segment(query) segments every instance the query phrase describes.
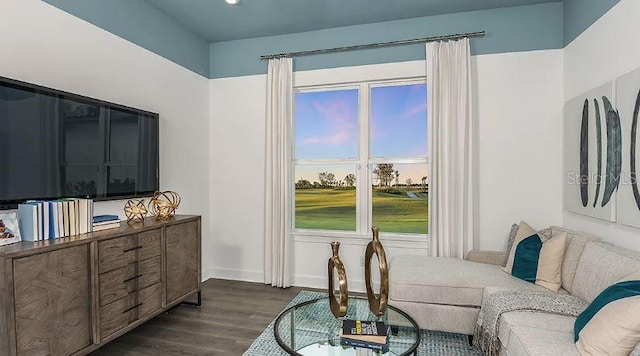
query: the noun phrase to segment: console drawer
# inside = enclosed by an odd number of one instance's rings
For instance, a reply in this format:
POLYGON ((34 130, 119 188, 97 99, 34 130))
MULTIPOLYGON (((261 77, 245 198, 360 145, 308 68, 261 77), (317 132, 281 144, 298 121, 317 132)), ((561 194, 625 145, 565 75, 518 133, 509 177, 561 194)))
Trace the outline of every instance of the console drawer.
POLYGON ((160 255, 143 261, 131 263, 128 265, 109 272, 104 273, 99 276, 99 302, 101 306, 105 305, 122 298, 133 292, 159 282, 161 277, 161 264, 160 255))
POLYGON ((103 273, 127 266, 130 262, 135 262, 137 259, 137 235, 129 235, 98 242, 99 262, 99 272, 103 273))
POLYGON ((137 314, 139 306, 137 302, 137 292, 135 292, 123 298, 122 298, 100 308, 100 332, 103 339, 127 326, 138 319, 137 314))
POLYGON ((155 257, 147 259, 138 263, 138 275, 140 276, 138 279, 138 289, 143 289, 156 283, 160 282, 161 278, 161 260, 160 256, 155 256, 155 257))
POLYGON ((161 283, 156 283, 146 288, 131 293, 122 298, 104 306, 100 307, 100 327, 101 337, 104 338, 136 321, 161 309, 162 305, 162 294, 161 283))
POLYGON ((161 309, 162 305, 162 289, 160 282, 139 291, 139 301, 141 304, 139 308, 139 318, 142 318, 157 311, 161 309))
POLYGON ((145 260, 152 257, 160 256, 160 252, 161 248, 160 239, 161 233, 159 228, 154 230, 147 231, 138 234, 138 246, 142 246, 138 252, 138 257, 140 261, 145 260))
POLYGON ((115 270, 136 262, 159 256, 161 248, 160 229, 153 230, 103 241, 98 242, 99 260, 99 272, 103 273, 115 270))

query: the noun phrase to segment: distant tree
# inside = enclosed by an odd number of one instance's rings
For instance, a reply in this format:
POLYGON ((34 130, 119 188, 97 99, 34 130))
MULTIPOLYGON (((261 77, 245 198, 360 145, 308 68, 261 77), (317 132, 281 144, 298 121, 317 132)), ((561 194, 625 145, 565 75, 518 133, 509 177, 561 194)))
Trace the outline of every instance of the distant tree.
POLYGON ((409 189, 411 187, 413 182, 411 178, 407 178, 405 182, 406 182, 407 189, 409 189))
POLYGON ((307 189, 312 187, 312 186, 311 182, 305 179, 300 179, 295 185, 296 189, 307 189))
POLYGON ((355 175, 350 173, 346 176, 345 176, 344 180, 346 183, 348 187, 354 187, 356 179, 356 177, 355 175))
POLYGON ((328 187, 328 178, 329 172, 319 172, 318 175, 318 180, 320 181, 320 185, 323 187, 328 187))
POLYGON ((337 181, 334 174, 332 173, 328 173, 327 176, 327 181, 328 185, 332 187, 336 187, 337 185, 337 181))
POLYGON ((377 168, 373 170, 373 174, 375 175, 379 182, 379 187, 389 187, 392 181, 394 173, 393 164, 377 164, 377 168))
POLYGON ((322 187, 322 184, 316 181, 314 181, 313 184, 313 188, 317 189, 322 187))
POLYGON ((427 176, 423 176, 421 180, 422 182, 422 191, 425 192, 426 192, 427 176))
POLYGON ((396 170, 395 173, 395 180, 396 190, 399 184, 399 177, 400 175, 398 170, 396 170))

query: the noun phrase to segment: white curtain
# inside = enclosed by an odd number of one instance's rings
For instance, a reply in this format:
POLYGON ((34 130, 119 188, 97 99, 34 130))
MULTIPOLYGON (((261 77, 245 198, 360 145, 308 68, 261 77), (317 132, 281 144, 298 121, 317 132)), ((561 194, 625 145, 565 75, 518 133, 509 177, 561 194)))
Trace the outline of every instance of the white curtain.
POLYGON ((285 288, 291 286, 291 243, 290 239, 291 215, 287 208, 290 197, 290 187, 289 182, 291 162, 291 135, 289 129, 292 115, 293 91, 292 58, 277 58, 269 60, 267 81, 268 81, 266 128, 265 211, 265 265, 264 282, 273 286, 285 288))
POLYGON ((472 115, 471 79, 469 39, 465 38, 457 41, 437 42, 426 43, 426 52, 429 128, 431 178, 429 190, 430 230, 430 250, 432 256, 464 258, 467 252, 473 249, 475 224, 474 217, 474 200, 475 162, 473 153, 474 143, 474 127, 472 115))

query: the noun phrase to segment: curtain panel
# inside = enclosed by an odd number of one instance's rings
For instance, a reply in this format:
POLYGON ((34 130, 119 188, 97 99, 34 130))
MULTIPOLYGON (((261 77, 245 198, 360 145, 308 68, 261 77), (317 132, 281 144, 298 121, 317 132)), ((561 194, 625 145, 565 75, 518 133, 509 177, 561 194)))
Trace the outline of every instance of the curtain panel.
POLYGON ((430 254, 436 256, 464 258, 467 252, 473 249, 475 229, 474 194, 476 171, 474 155, 474 127, 472 115, 471 73, 469 39, 465 38, 457 41, 436 42, 426 43, 426 56, 428 99, 430 166, 431 172, 429 194, 430 254))
POLYGON ((265 202, 265 235, 264 282, 273 286, 285 288, 291 286, 291 271, 292 267, 290 231, 291 227, 291 214, 287 207, 291 197, 290 185, 289 185, 291 165, 291 142, 290 123, 292 119, 293 106, 293 75, 291 58, 277 58, 269 60, 267 80, 268 88, 267 98, 266 133, 265 202))

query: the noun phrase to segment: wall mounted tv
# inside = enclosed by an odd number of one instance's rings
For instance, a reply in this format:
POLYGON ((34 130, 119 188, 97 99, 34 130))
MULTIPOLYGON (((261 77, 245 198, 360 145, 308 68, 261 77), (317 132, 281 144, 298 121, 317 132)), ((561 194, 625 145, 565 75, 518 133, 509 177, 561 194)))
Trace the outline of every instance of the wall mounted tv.
POLYGON ((159 118, 158 114, 6 78, 0 77, 0 209, 13 209, 20 203, 30 199, 52 200, 64 197, 89 197, 99 200, 120 199, 150 195, 159 188, 159 118))

